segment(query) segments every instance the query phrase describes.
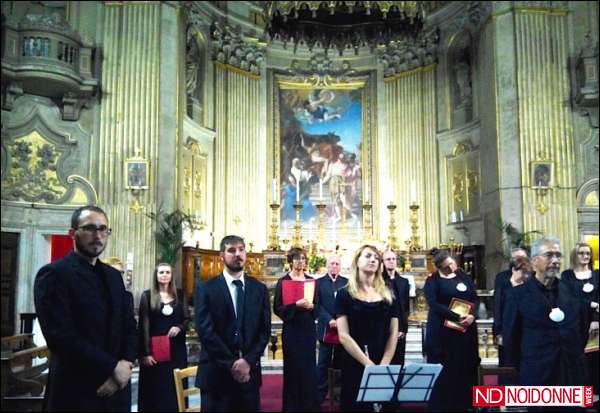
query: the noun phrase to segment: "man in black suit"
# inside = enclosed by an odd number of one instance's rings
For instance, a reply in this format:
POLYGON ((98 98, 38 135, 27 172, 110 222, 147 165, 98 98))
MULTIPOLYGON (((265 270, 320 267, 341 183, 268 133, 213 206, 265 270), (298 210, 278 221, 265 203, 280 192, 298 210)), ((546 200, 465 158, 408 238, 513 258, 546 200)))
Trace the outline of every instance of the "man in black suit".
MULTIPOLYGON (((492 330, 495 342, 498 346, 499 364, 500 367, 508 366, 505 354, 502 335, 503 323, 503 314, 505 310, 508 291, 513 288, 510 279, 512 275, 512 271, 510 269, 501 272, 496 275, 494 285, 494 300, 493 323, 492 330)), ((521 248, 515 248, 511 250, 511 262, 520 257, 527 257, 527 252, 521 248)))
POLYGON ((319 308, 318 313, 317 335, 319 342, 319 351, 317 367, 318 377, 319 403, 322 403, 326 397, 328 386, 327 379, 328 368, 331 367, 334 350, 341 349, 341 346, 331 343, 325 343, 323 339, 328 326, 331 329, 337 329, 335 313, 335 298, 337 291, 347 285, 348 279, 340 276, 341 264, 340 256, 333 255, 328 257, 326 262, 327 274, 317 280, 317 287, 319 308))
POLYGON ((260 359, 269 341, 271 330, 270 302, 266 285, 244 273, 243 268, 246 261, 245 242, 240 236, 228 235, 220 242, 220 254, 225 266, 221 274, 205 283, 196 285, 195 298, 196 328, 202 347, 199 359, 196 385, 202 392, 201 411, 260 411, 259 389, 262 382, 260 359))
POLYGON ((74 239, 74 251, 65 257, 40 269, 36 277, 34 288, 35 305, 41 328, 51 353, 48 381, 45 393, 45 411, 120 411, 131 410, 126 389, 137 352, 137 330, 132 307, 119 272, 96 258, 104 251, 111 231, 105 211, 95 206, 86 206, 78 209, 72 215, 69 235, 74 239))
POLYGON ((384 267, 383 277, 390 284, 400 311, 399 323, 398 340, 395 354, 392 360, 392 364, 397 364, 404 365, 405 359, 406 337, 408 329, 408 317, 410 310, 409 294, 410 290, 410 285, 407 279, 399 275, 396 270, 397 264, 397 254, 392 250, 388 250, 383 253, 384 267))

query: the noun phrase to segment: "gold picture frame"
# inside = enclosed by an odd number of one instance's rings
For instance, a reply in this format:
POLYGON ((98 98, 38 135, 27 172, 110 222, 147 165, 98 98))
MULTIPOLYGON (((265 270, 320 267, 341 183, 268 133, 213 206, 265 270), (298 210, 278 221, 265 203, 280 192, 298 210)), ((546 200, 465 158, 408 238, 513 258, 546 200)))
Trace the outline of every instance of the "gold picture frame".
POLYGON ((552 161, 542 160, 544 161, 531 161, 531 187, 534 189, 547 189, 553 187, 554 183, 554 166, 552 161))
POLYGON ((149 188, 149 161, 140 157, 134 157, 126 160, 125 163, 125 188, 137 190, 149 188))

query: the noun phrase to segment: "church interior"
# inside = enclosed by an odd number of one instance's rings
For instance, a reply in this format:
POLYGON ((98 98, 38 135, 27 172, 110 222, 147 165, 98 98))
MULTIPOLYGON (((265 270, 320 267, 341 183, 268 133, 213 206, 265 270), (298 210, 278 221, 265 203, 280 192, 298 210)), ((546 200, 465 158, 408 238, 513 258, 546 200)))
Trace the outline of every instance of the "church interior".
MULTIPOLYGON (((411 282, 411 329, 407 338, 407 359, 421 359, 421 327, 428 314, 422 290, 427 275, 433 271, 431 248, 448 249, 475 284, 481 300, 479 327, 480 356, 491 363, 498 357, 491 336, 494 276, 506 267, 511 248, 528 245, 543 234, 558 237, 565 255, 581 240, 591 244, 598 269, 598 4, 591 1, 266 2, 258 1, 2 1, 2 215, 2 338, 30 332, 35 314, 33 291, 35 275, 42 266, 66 255, 74 243, 67 234, 72 212, 81 205, 99 205, 107 214, 112 233, 101 259, 117 256, 125 265, 125 282, 137 308, 142 292, 150 287, 156 262, 172 262, 176 280, 191 300, 195 283, 220 273, 219 241, 229 233, 244 237, 248 253, 246 271, 271 287, 286 270, 285 253, 291 246, 302 246, 308 253, 308 272, 322 274, 327 256, 340 255, 345 275, 355 250, 364 243, 396 251, 400 270, 411 282)), ((280 326, 273 315, 273 338, 265 353, 263 364, 274 370, 281 367, 280 326)), ((6 378, 3 340, 3 404, 6 378)), ((187 341, 191 356, 195 350, 193 336, 187 341)))

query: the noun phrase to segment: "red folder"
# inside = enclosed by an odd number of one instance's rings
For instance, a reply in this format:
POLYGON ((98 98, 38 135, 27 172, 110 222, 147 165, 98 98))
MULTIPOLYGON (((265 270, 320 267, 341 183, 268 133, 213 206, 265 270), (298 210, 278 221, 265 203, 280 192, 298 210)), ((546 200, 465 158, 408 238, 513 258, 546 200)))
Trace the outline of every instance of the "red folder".
POLYGON ((339 336, 338 333, 337 328, 332 328, 328 326, 327 326, 324 334, 323 341, 324 343, 331 344, 340 344, 339 336))
POLYGON ((313 303, 314 296, 315 292, 315 280, 300 281, 290 280, 283 280, 282 285, 282 297, 284 305, 295 304, 299 300, 306 298, 309 302, 313 303))
POLYGON ((170 338, 166 335, 162 336, 151 336, 151 354, 154 359, 158 362, 165 362, 170 361, 171 357, 170 350, 170 338))

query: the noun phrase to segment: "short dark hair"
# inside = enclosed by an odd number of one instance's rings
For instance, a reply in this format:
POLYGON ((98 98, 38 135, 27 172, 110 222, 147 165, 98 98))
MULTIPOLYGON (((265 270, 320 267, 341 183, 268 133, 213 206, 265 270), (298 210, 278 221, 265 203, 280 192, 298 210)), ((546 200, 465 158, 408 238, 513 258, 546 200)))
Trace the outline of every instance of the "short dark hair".
POLYGON ((297 247, 293 247, 288 251, 287 255, 287 259, 288 263, 292 263, 294 259, 302 255, 307 256, 307 255, 304 249, 297 247))
POLYGON ((434 253, 433 260, 435 265, 437 269, 441 269, 441 265, 443 264, 446 259, 451 258, 451 255, 445 250, 436 250, 434 253))
POLYGON ((224 252, 225 250, 225 245, 228 244, 240 243, 245 246, 245 242, 243 238, 239 236, 235 235, 227 235, 221 240, 220 245, 220 252, 224 252))
POLYGON ((526 272, 530 272, 532 268, 531 265, 530 259, 527 257, 517 257, 515 258, 510 260, 509 265, 509 270, 518 269, 524 270, 526 272))
POLYGON ((81 214, 85 211, 90 211, 100 213, 104 215, 108 222, 108 218, 107 215, 104 210, 94 205, 85 205, 87 206, 80 207, 74 211, 71 217, 71 228, 75 229, 78 228, 81 214))

